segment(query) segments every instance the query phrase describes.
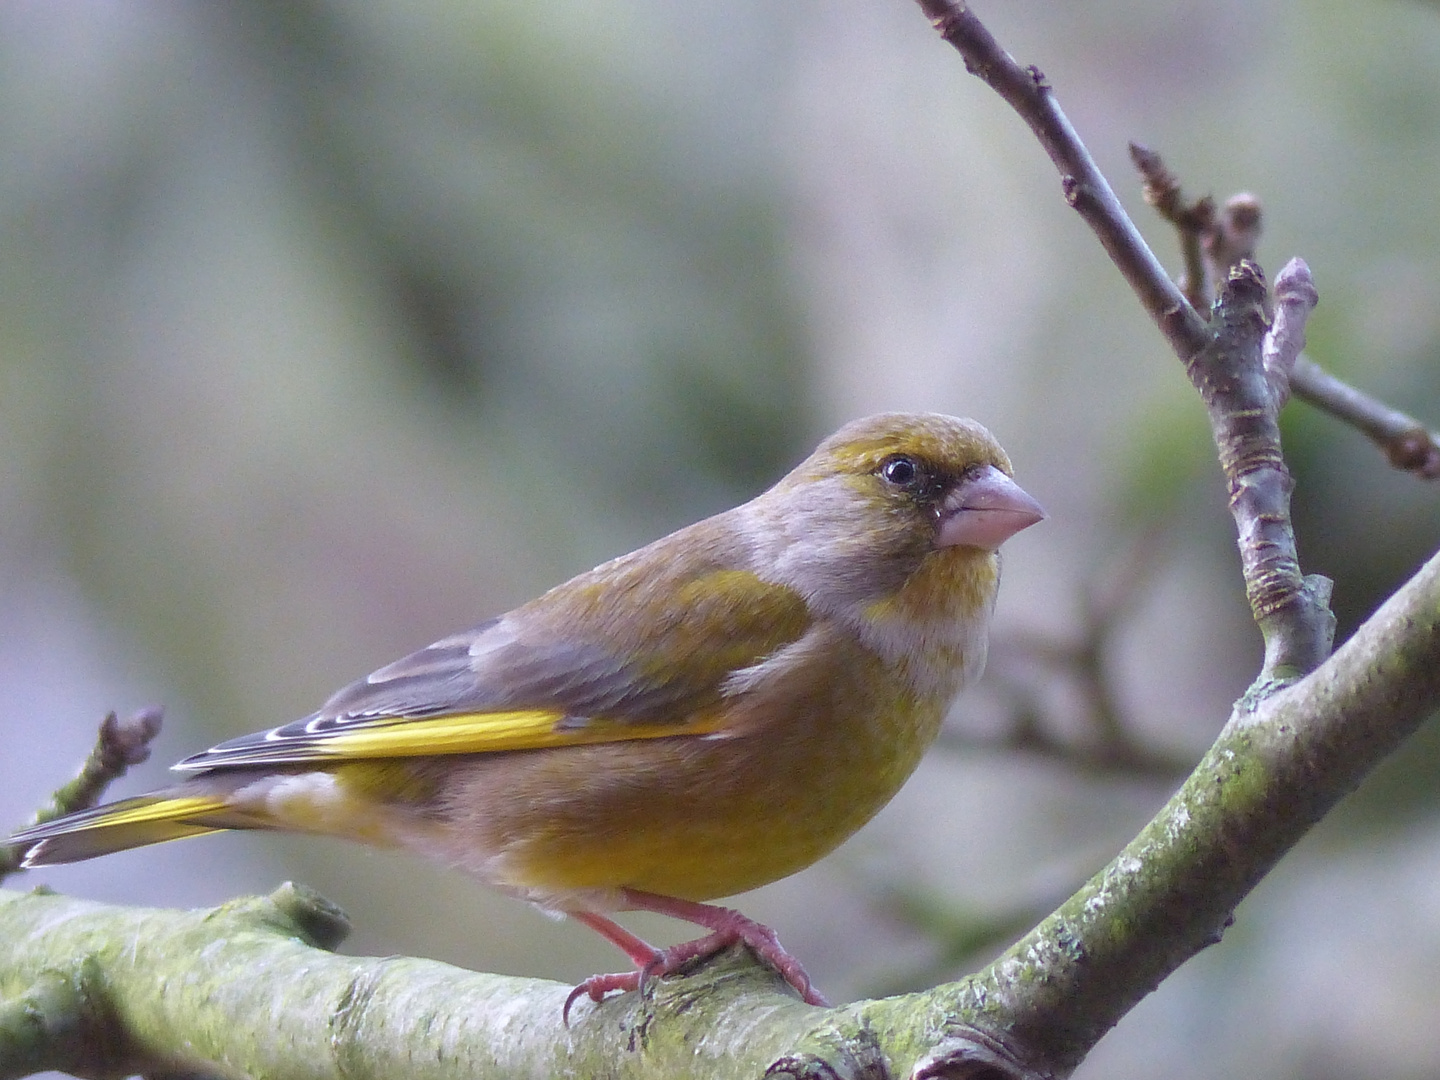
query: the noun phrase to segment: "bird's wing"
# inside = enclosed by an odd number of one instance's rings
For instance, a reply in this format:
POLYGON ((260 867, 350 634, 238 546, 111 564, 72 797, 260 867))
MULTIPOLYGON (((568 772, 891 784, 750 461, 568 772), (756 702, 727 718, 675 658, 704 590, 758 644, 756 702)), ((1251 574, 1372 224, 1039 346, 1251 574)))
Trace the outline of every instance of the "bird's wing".
POLYGON ((507 751, 679 735, 714 734, 723 724, 722 696, 727 679, 804 635, 811 619, 801 596, 743 571, 710 568, 688 576, 662 572, 658 582, 619 568, 619 583, 587 574, 506 615, 437 642, 337 692, 317 713, 284 726, 225 742, 174 766, 183 772, 220 767, 507 751), (645 611, 644 619, 622 617, 637 604, 645 611))

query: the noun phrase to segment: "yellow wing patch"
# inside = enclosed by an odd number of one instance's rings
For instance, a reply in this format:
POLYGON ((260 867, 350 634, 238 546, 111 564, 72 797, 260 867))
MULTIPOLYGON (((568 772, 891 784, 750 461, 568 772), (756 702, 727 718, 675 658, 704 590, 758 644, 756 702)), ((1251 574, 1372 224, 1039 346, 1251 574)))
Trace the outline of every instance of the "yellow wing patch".
POLYGON ((377 722, 325 735, 306 746, 306 758, 313 760, 448 755, 538 749, 686 735, 704 735, 719 731, 723 726, 722 711, 681 724, 638 724, 632 721, 586 718, 567 727, 564 716, 551 710, 520 710, 514 711, 457 714, 423 719, 409 718, 377 722))

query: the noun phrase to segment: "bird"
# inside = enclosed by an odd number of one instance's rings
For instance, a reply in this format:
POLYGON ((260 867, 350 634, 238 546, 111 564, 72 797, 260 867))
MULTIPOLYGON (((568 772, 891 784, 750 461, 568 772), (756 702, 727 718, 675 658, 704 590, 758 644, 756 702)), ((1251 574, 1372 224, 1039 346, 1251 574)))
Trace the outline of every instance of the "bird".
POLYGON ((1004 540, 1045 518, 1041 505, 1017 484, 1006 452, 980 423, 936 413, 884 413, 849 422, 758 497, 600 565, 507 612, 388 664, 333 694, 316 712, 283 726, 226 741, 174 765, 184 778, 170 787, 59 817, 11 835, 26 868, 73 862, 143 845, 224 830, 283 830, 349 839, 429 855, 500 890, 591 927, 628 955, 634 970, 591 976, 574 988, 564 1006, 566 1024, 575 1000, 634 990, 742 941, 811 1005, 827 1003, 771 928, 712 902, 779 880, 817 861, 878 813, 913 772, 956 697, 983 669, 1004 540), (611 918, 635 910, 664 913, 708 931, 694 941, 658 950, 611 918))

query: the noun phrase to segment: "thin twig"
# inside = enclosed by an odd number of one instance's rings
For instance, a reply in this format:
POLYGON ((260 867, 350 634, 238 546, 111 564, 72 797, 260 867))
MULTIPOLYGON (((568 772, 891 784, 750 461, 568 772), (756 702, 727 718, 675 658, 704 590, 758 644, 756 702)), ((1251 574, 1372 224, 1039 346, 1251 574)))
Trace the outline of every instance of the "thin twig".
POLYGON ((1230 271, 1245 261, 1254 261, 1263 226, 1263 211, 1259 200, 1249 192, 1233 195, 1219 209, 1210 195, 1190 203, 1184 199, 1179 180, 1158 153, 1133 141, 1129 146, 1132 162, 1141 177, 1143 194, 1148 204, 1176 229, 1185 266, 1181 284, 1192 306, 1205 318, 1230 271))
POLYGON ((1305 344, 1305 327, 1310 313, 1319 301, 1308 266, 1301 260, 1293 259, 1281 271, 1275 283, 1271 324, 1264 336, 1261 346, 1262 366, 1269 384, 1272 407, 1278 413, 1289 399, 1294 368, 1305 344))
POLYGON ((1392 466, 1427 480, 1440 479, 1440 433, 1428 430, 1422 422, 1368 395, 1326 372, 1304 355, 1296 359, 1291 378, 1291 388, 1295 395, 1357 429, 1371 439, 1383 452, 1392 466))
MULTIPOLYGON (((982 1061, 997 1076, 1067 1075, 1105 1030, 1179 963, 1215 939, 1238 898, 1248 892, 1292 840, 1257 836, 1254 864, 1239 871, 1235 845, 1243 839, 1223 817, 1245 804, 1261 827, 1293 827, 1290 819, 1275 813, 1277 761, 1252 762, 1251 733, 1263 731, 1272 702, 1329 656, 1335 619, 1328 609, 1329 581, 1301 575, 1289 515, 1290 478, 1280 450, 1278 414, 1316 293, 1304 263, 1292 260, 1277 280, 1276 303, 1284 313, 1271 331, 1264 275, 1246 258, 1225 276, 1208 322, 1165 275, 1060 111, 1043 76, 1015 63, 961 0, 917 0, 943 38, 962 53, 968 70, 985 80, 1026 120, 1060 171, 1066 198, 1082 215, 1167 339, 1205 402, 1230 494, 1248 597, 1267 646, 1260 678, 1232 715, 1229 746, 1218 741, 1163 815, 1121 857, 982 975, 1002 982, 993 1000, 987 987, 979 1008, 994 1011, 997 1024, 973 1023, 981 1038, 958 1037, 947 1051, 930 1055, 912 1075, 958 1075, 982 1061), (1137 941, 1152 941, 1154 969, 1139 978, 1137 941), (1166 865, 1161 851, 1173 852, 1179 861, 1166 865), (1138 904, 1121 916, 1120 899, 1138 904), (1252 728, 1236 729, 1237 718, 1248 718, 1252 728)), ((1202 253, 1213 267, 1252 252, 1261 222, 1258 203, 1248 197, 1225 206, 1225 230, 1202 253)), ((1311 762, 1305 752, 1278 760, 1304 774, 1311 762)), ((1298 752, 1294 729, 1281 725, 1277 741, 1298 752)), ((1315 819, 1293 822, 1296 838, 1315 819)))
POLYGON ((1145 242, 1053 96, 1049 83, 1036 67, 1022 68, 1000 45, 967 6, 954 0, 917 0, 939 35, 962 54, 967 70, 981 78, 1006 100, 1030 127, 1060 173, 1064 198, 1088 223, 1178 357, 1187 358, 1204 348, 1210 338, 1205 319, 1193 308, 1145 242))
POLYGON ((1207 195, 1193 202, 1185 200, 1177 177, 1167 169, 1159 154, 1132 141, 1129 147, 1132 161, 1142 178, 1142 192, 1147 203, 1177 229, 1185 269, 1179 284, 1192 307, 1202 314, 1207 312, 1214 295, 1215 282, 1204 256, 1205 245, 1203 238, 1213 230, 1216 208, 1213 198, 1207 195))
MULTIPOLYGON (((1191 204, 1184 201, 1179 181, 1156 152, 1133 142, 1130 147, 1133 163, 1140 174, 1145 198, 1165 220, 1175 226, 1186 268, 1181 284, 1192 305, 1203 314, 1208 310, 1218 284, 1242 261, 1253 260, 1264 223, 1261 202, 1248 192, 1232 196, 1218 212, 1208 197, 1191 204), (1203 281, 1203 288, 1195 288, 1195 281, 1203 281)), ((1421 421, 1391 407, 1324 371, 1319 365, 1302 355, 1294 361, 1289 381, 1292 394, 1362 432, 1379 447, 1393 467, 1425 479, 1440 479, 1440 434, 1429 430, 1421 421)))
POLYGON ((1216 331, 1212 345, 1187 361, 1186 370, 1206 406, 1230 494, 1230 508, 1236 523, 1247 597, 1266 644, 1265 662, 1253 693, 1268 692, 1315 669, 1330 653, 1335 621, 1328 608, 1329 580, 1301 576, 1289 511, 1291 478, 1281 452, 1278 416, 1288 381, 1286 368, 1303 344, 1304 322, 1317 299, 1307 266, 1294 258, 1276 279, 1277 319, 1267 329, 1264 311, 1268 296, 1263 277, 1255 264, 1244 261, 1231 271, 1222 287, 1212 321, 1216 331))
MULTIPOLYGON (((1260 685, 1272 688, 1311 669, 1328 655, 1327 621, 1333 634, 1333 620, 1325 606, 1329 585, 1300 576, 1288 511, 1290 480, 1280 453, 1276 403, 1260 358, 1268 304, 1262 274, 1246 259, 1229 272, 1210 325, 1185 298, 1154 257, 1055 100, 1048 83, 1036 67, 1022 68, 999 44, 968 7, 957 0, 917 0, 941 36, 961 53, 968 68, 1000 94, 1032 129, 1059 171, 1068 202, 1079 211, 1174 349, 1205 402, 1231 491, 1231 501, 1239 532, 1247 595, 1266 641, 1267 657, 1260 685)), ((1250 195, 1230 200, 1216 219, 1223 224, 1206 256, 1218 266, 1252 250, 1262 222, 1258 203, 1250 195)), ((1313 284, 1301 262, 1305 285, 1313 297, 1313 284)))
MULTIPOLYGON (((162 711, 156 707, 140 711, 122 723, 113 711, 101 721, 95 744, 76 777, 54 793, 49 804, 35 814, 32 824, 38 824, 96 805, 107 787, 131 767, 147 760, 151 751, 150 745, 159 733, 162 723, 162 711)), ((19 868, 21 848, 0 848, 0 879, 19 868)))

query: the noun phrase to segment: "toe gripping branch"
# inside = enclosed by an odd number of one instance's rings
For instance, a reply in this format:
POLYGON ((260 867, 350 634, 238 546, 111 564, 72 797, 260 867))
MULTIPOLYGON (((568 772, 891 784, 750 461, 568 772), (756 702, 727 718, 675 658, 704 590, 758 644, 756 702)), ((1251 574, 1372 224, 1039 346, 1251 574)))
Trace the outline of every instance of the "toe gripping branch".
POLYGON ((758 958, 773 968, 809 1005, 825 1006, 830 1003, 814 988, 800 961, 782 947, 774 930, 730 908, 726 908, 628 889, 622 891, 626 909, 653 911, 704 927, 712 932, 703 937, 659 950, 603 915, 586 911, 572 912, 570 916, 595 930, 625 952, 637 966, 635 971, 590 976, 574 988, 566 1000, 562 1015, 567 1026, 572 1005, 583 995, 598 1003, 609 993, 644 989, 649 979, 673 974, 695 961, 710 957, 738 943, 744 943, 758 958))

